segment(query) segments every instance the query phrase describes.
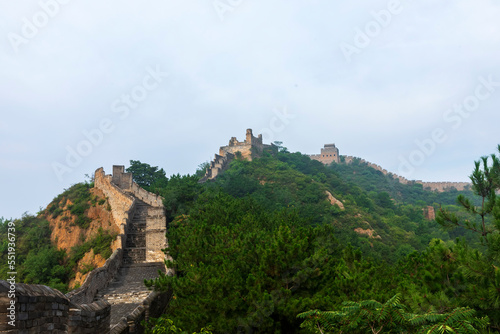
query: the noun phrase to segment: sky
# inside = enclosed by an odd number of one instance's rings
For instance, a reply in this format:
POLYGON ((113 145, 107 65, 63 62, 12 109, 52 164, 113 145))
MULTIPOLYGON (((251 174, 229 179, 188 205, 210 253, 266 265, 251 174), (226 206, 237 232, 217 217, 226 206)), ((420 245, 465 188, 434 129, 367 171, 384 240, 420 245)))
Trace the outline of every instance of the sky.
POLYGON ((252 128, 255 135, 262 133, 266 143, 280 141, 292 152, 319 153, 324 144, 335 143, 341 154, 360 157, 410 179, 429 181, 467 181, 477 159, 495 152, 500 140, 500 19, 500 3, 496 1, 374 0, 343 3, 323 0, 294 1, 274 0, 164 0, 132 1, 25 0, 0 1, 0 217, 19 218, 25 212, 34 214, 48 205, 53 198, 73 184, 83 181, 101 166, 109 174, 113 165, 129 165, 129 160, 138 160, 164 169, 168 175, 194 173, 201 163, 209 161, 234 136, 244 141, 246 128, 252 128))

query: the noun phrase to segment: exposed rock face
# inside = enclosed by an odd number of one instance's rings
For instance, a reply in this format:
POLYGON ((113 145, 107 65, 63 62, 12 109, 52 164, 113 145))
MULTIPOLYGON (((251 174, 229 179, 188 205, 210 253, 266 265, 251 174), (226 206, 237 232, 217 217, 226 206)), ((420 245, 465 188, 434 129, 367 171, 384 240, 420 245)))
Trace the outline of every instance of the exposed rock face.
MULTIPOLYGON (((68 254, 72 247, 80 245, 89 240, 97 234, 100 228, 112 234, 118 234, 119 230, 114 221, 112 214, 107 208, 107 201, 101 205, 97 204, 89 208, 86 214, 92 220, 88 228, 82 228, 74 223, 76 217, 71 215, 69 210, 64 210, 63 214, 55 218, 47 214, 46 218, 49 222, 52 231, 51 236, 52 243, 59 249, 64 249, 68 254)), ((92 188, 91 193, 99 199, 105 199, 104 194, 98 189, 92 188)), ((68 200, 64 208, 66 208, 73 203, 68 200)))
POLYGON ((90 251, 86 253, 82 259, 78 262, 76 275, 74 279, 69 282, 69 288, 72 289, 77 286, 81 286, 90 272, 92 270, 96 268, 102 267, 106 261, 100 254, 94 254, 93 248, 90 251))
POLYGON ((328 199, 332 205, 337 205, 341 210, 345 210, 345 208, 342 202, 338 200, 328 191, 326 191, 326 193, 328 197, 328 199))
POLYGON ((435 219, 435 210, 433 206, 427 206, 427 207, 423 209, 425 218, 426 219, 430 221, 436 220, 435 219))
POLYGON ((376 234, 375 230, 371 229, 366 229, 366 230, 361 228, 357 228, 353 230, 359 234, 363 235, 367 235, 369 238, 374 239, 382 239, 380 235, 376 235, 376 234))
MULTIPOLYGON (((90 191, 92 195, 97 197, 96 204, 87 210, 86 215, 91 221, 88 228, 83 228, 75 224, 76 217, 71 214, 68 206, 74 203, 68 200, 64 204, 63 213, 54 219, 49 213, 45 218, 49 221, 51 230, 51 241, 57 249, 63 249, 69 255, 73 247, 81 245, 90 240, 97 235, 100 229, 107 231, 112 235, 118 234, 119 230, 114 221, 111 211, 108 210, 108 202, 102 191, 93 187, 90 191), (98 204, 100 200, 104 200, 104 204, 98 204)), ((75 278, 69 282, 69 288, 72 289, 82 284, 90 271, 95 268, 101 267, 105 263, 105 259, 99 254, 95 255, 92 249, 84 255, 84 257, 77 264, 77 270, 75 278)), ((116 241, 112 245, 112 251, 119 247, 116 241)))

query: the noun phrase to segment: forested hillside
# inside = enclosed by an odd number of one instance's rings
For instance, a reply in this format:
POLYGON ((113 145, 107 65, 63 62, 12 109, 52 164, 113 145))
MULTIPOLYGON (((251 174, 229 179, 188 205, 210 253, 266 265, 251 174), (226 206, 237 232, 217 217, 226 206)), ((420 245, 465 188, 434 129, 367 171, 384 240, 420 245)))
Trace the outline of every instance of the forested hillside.
MULTIPOLYGON (((299 153, 290 153, 282 148, 252 161, 237 159, 214 182, 198 183, 207 165, 202 165, 195 175, 175 175, 168 178, 162 169, 132 159, 128 170, 139 185, 162 196, 167 213, 169 251, 177 275, 146 282, 152 288, 171 291, 173 297, 165 316, 150 321, 150 332, 159 333, 278 333, 435 333, 444 328, 458 333, 495 332, 500 329, 500 293, 499 248, 500 210, 495 191, 500 188, 500 167, 496 156, 475 165, 472 191, 429 192, 417 184, 405 185, 359 162, 326 166, 299 153), (424 213, 430 206, 437 211, 437 220, 426 219, 424 213)), ((46 284, 66 291, 76 275, 93 268, 77 263, 89 252, 109 256, 113 232, 99 229, 97 233, 90 233, 97 221, 88 213, 98 207, 102 212, 110 209, 106 199, 93 194, 92 184, 82 183, 74 186, 55 198, 47 208, 35 216, 28 215, 15 221, 18 238, 18 276, 23 282, 46 284), (57 245, 65 245, 52 233, 76 227, 86 237, 72 247, 61 250, 57 245)), ((2 242, 0 251, 3 263, 7 263, 8 243, 2 242)), ((1 220, 0 234, 5 236, 9 221, 1 220)), ((4 277, 8 267, 0 267, 0 272, 4 277)))
POLYGON ((17 276, 18 281, 23 283, 47 285, 65 292, 77 287, 82 283, 89 272, 102 264, 112 253, 111 244, 117 235, 108 221, 101 221, 99 213, 108 211, 109 205, 106 199, 93 194, 93 184, 84 182, 74 185, 53 199, 47 208, 34 215, 25 214, 21 219, 16 219, 10 224, 10 220, 0 219, 0 279, 6 279, 9 268, 8 264, 9 244, 8 231, 11 224, 15 229, 16 243, 15 256, 17 276))
MULTIPOLYGON (((376 320, 389 333, 418 332, 424 328, 447 328, 465 333, 483 328, 489 323, 487 331, 499 329, 497 261, 497 230, 491 217, 496 203, 493 189, 498 186, 498 160, 494 167, 477 165, 474 196, 472 192, 431 193, 422 189, 420 185, 404 185, 366 166, 358 164, 325 166, 298 153, 291 154, 285 151, 250 161, 236 160, 226 172, 209 184, 198 184, 197 180, 203 173, 150 183, 149 189, 164 196, 170 219, 168 230, 169 249, 177 277, 163 277, 149 284, 158 289, 172 289, 173 298, 165 318, 159 319, 156 328, 182 328, 190 332, 209 326, 215 333, 293 333, 330 332, 367 333, 369 326, 359 319, 369 320, 368 314, 382 311, 372 302, 357 304, 359 312, 350 318, 348 312, 339 312, 345 303, 372 300, 391 303, 396 310, 405 309, 404 317, 387 322, 383 315, 376 320), (440 223, 424 219, 423 208, 429 205, 444 209, 438 213, 440 223), (323 313, 306 313, 314 309, 326 311, 339 310, 334 317, 325 317, 323 313), (459 210, 462 205, 468 206, 469 214, 459 210), (360 323, 357 331, 353 328, 352 321, 360 323), (471 203, 487 204, 476 209, 471 203)), ((140 170, 151 166, 135 161, 129 171, 140 170)))

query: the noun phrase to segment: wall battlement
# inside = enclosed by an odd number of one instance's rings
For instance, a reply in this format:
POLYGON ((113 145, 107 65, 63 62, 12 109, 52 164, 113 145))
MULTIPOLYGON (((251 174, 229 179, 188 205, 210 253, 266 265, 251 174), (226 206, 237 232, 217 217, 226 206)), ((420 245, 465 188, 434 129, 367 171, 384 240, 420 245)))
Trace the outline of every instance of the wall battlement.
POLYGON ((125 166, 113 165, 113 175, 105 175, 102 167, 95 171, 95 186, 103 191, 109 199, 112 209, 113 216, 120 222, 120 230, 126 234, 126 230, 134 216, 137 200, 144 202, 152 207, 148 209, 146 219, 146 262, 163 262, 165 258, 165 253, 161 250, 167 248, 166 231, 166 217, 163 202, 161 197, 147 191, 134 182, 131 173, 125 173, 125 166))
POLYGON ((454 189, 461 191, 469 189, 471 187, 471 183, 465 182, 425 182, 421 180, 409 180, 406 178, 388 171, 380 166, 376 164, 372 163, 360 158, 349 156, 342 156, 342 160, 347 164, 351 163, 355 160, 357 160, 361 163, 367 164, 368 166, 373 168, 381 172, 385 175, 391 175, 394 179, 398 179, 400 183, 405 184, 422 184, 423 188, 428 190, 440 192, 448 191, 454 189))
POLYGON ((262 156, 264 149, 273 147, 272 145, 264 144, 261 133, 257 137, 253 136, 253 132, 252 129, 247 129, 245 140, 242 142, 238 141, 236 137, 231 138, 228 145, 220 147, 219 154, 216 154, 214 159, 211 163, 204 176, 199 182, 202 183, 214 179, 228 168, 231 161, 237 156, 241 154, 241 157, 246 160, 252 161, 252 159, 262 156))
POLYGON ((321 154, 313 154, 308 156, 313 160, 316 160, 321 162, 325 164, 338 163, 340 162, 339 149, 334 145, 336 144, 325 144, 323 148, 321 150, 321 154))
POLYGON ((409 180, 402 176, 390 172, 378 165, 357 157, 349 156, 339 156, 339 149, 333 144, 325 144, 321 150, 321 154, 314 154, 308 155, 311 159, 319 161, 327 165, 333 163, 344 163, 349 164, 356 160, 369 166, 381 172, 385 175, 388 175, 395 179, 398 179, 401 184, 413 184, 415 183, 422 184, 424 189, 441 192, 447 191, 453 189, 461 191, 469 189, 472 183, 464 182, 424 182, 421 180, 409 180))
MULTIPOLYGON (((110 328, 112 316, 111 305, 97 293, 102 293, 117 276, 124 263, 124 249, 126 252, 127 238, 128 234, 133 242, 132 234, 128 232, 132 221, 137 221, 136 212, 144 212, 145 216, 140 216, 140 220, 145 222, 145 259, 145 263, 163 263, 166 257, 162 250, 167 247, 166 230, 166 217, 162 198, 143 189, 133 181, 132 174, 124 172, 124 166, 113 166, 113 175, 105 175, 103 168, 96 169, 94 180, 95 187, 103 192, 110 203, 113 219, 120 231, 115 242, 117 248, 103 266, 90 272, 81 287, 72 291, 65 295, 54 289, 40 285, 16 284, 16 328, 7 324, 7 307, 10 303, 7 295, 11 285, 5 281, 0 281, 0 332, 11 333, 103 333, 119 334, 134 333, 141 328, 141 321, 151 316, 159 316, 168 302, 169 295, 164 293, 150 292, 141 304, 129 314, 123 314, 122 321, 110 328)), ((167 275, 173 275, 173 271, 167 268, 167 275)))
POLYGON ((86 304, 75 304, 66 296, 59 291, 42 285, 31 285, 19 283, 16 284, 16 326, 12 327, 6 322, 7 318, 7 306, 9 302, 8 293, 11 285, 5 281, 0 281, 0 299, 2 302, 2 307, 0 310, 0 333, 54 333, 61 334, 71 333, 80 334, 101 333, 105 334, 110 332, 110 304, 105 301, 99 301, 86 304))

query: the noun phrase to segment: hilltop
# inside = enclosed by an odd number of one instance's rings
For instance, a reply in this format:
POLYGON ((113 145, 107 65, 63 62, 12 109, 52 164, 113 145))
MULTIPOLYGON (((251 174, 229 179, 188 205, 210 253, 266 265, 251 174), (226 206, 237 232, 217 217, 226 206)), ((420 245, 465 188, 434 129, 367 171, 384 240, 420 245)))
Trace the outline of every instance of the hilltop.
MULTIPOLYGON (((317 308, 329 311, 347 300, 375 299, 387 300, 396 292, 404 294, 403 302, 420 312, 440 306, 446 312, 461 304, 461 276, 459 263, 450 264, 443 273, 443 262, 450 257, 457 260, 461 245, 453 242, 458 238, 477 251, 486 251, 487 247, 471 229, 445 229, 434 220, 445 209, 464 217, 457 205, 457 196, 469 197, 473 203, 482 203, 470 188, 443 187, 433 190, 420 182, 404 180, 362 159, 342 157, 333 143, 326 145, 323 152, 327 157, 291 153, 280 144, 266 145, 249 130, 243 143, 232 137, 228 146, 222 146, 211 164, 202 165, 195 174, 166 176, 164 170, 132 159, 126 174, 123 166, 114 166, 112 175, 104 175, 102 168, 96 170, 95 181, 75 185, 57 197, 36 216, 26 216, 16 221, 19 231, 19 278, 26 283, 45 284, 64 291, 77 287, 113 254, 122 254, 131 260, 141 257, 139 262, 158 261, 166 257, 158 250, 166 246, 165 229, 168 242, 167 272, 173 277, 160 272, 158 278, 148 281, 148 286, 173 294, 167 312, 176 325, 192 332, 211 324, 217 333, 236 332, 238 328, 266 332, 299 333, 298 313, 317 308), (439 293, 447 285, 446 297, 439 293), (138 203, 138 211, 130 211, 138 203)), ((479 217, 468 217, 468 224, 479 227, 479 217)), ((6 233, 7 221, 1 221, 0 235, 6 233)), ((1 257, 6 264, 7 248, 3 243, 1 257)), ((6 275, 7 267, 0 267, 2 278, 6 275)), ((99 282, 101 291, 109 282, 99 282)))

